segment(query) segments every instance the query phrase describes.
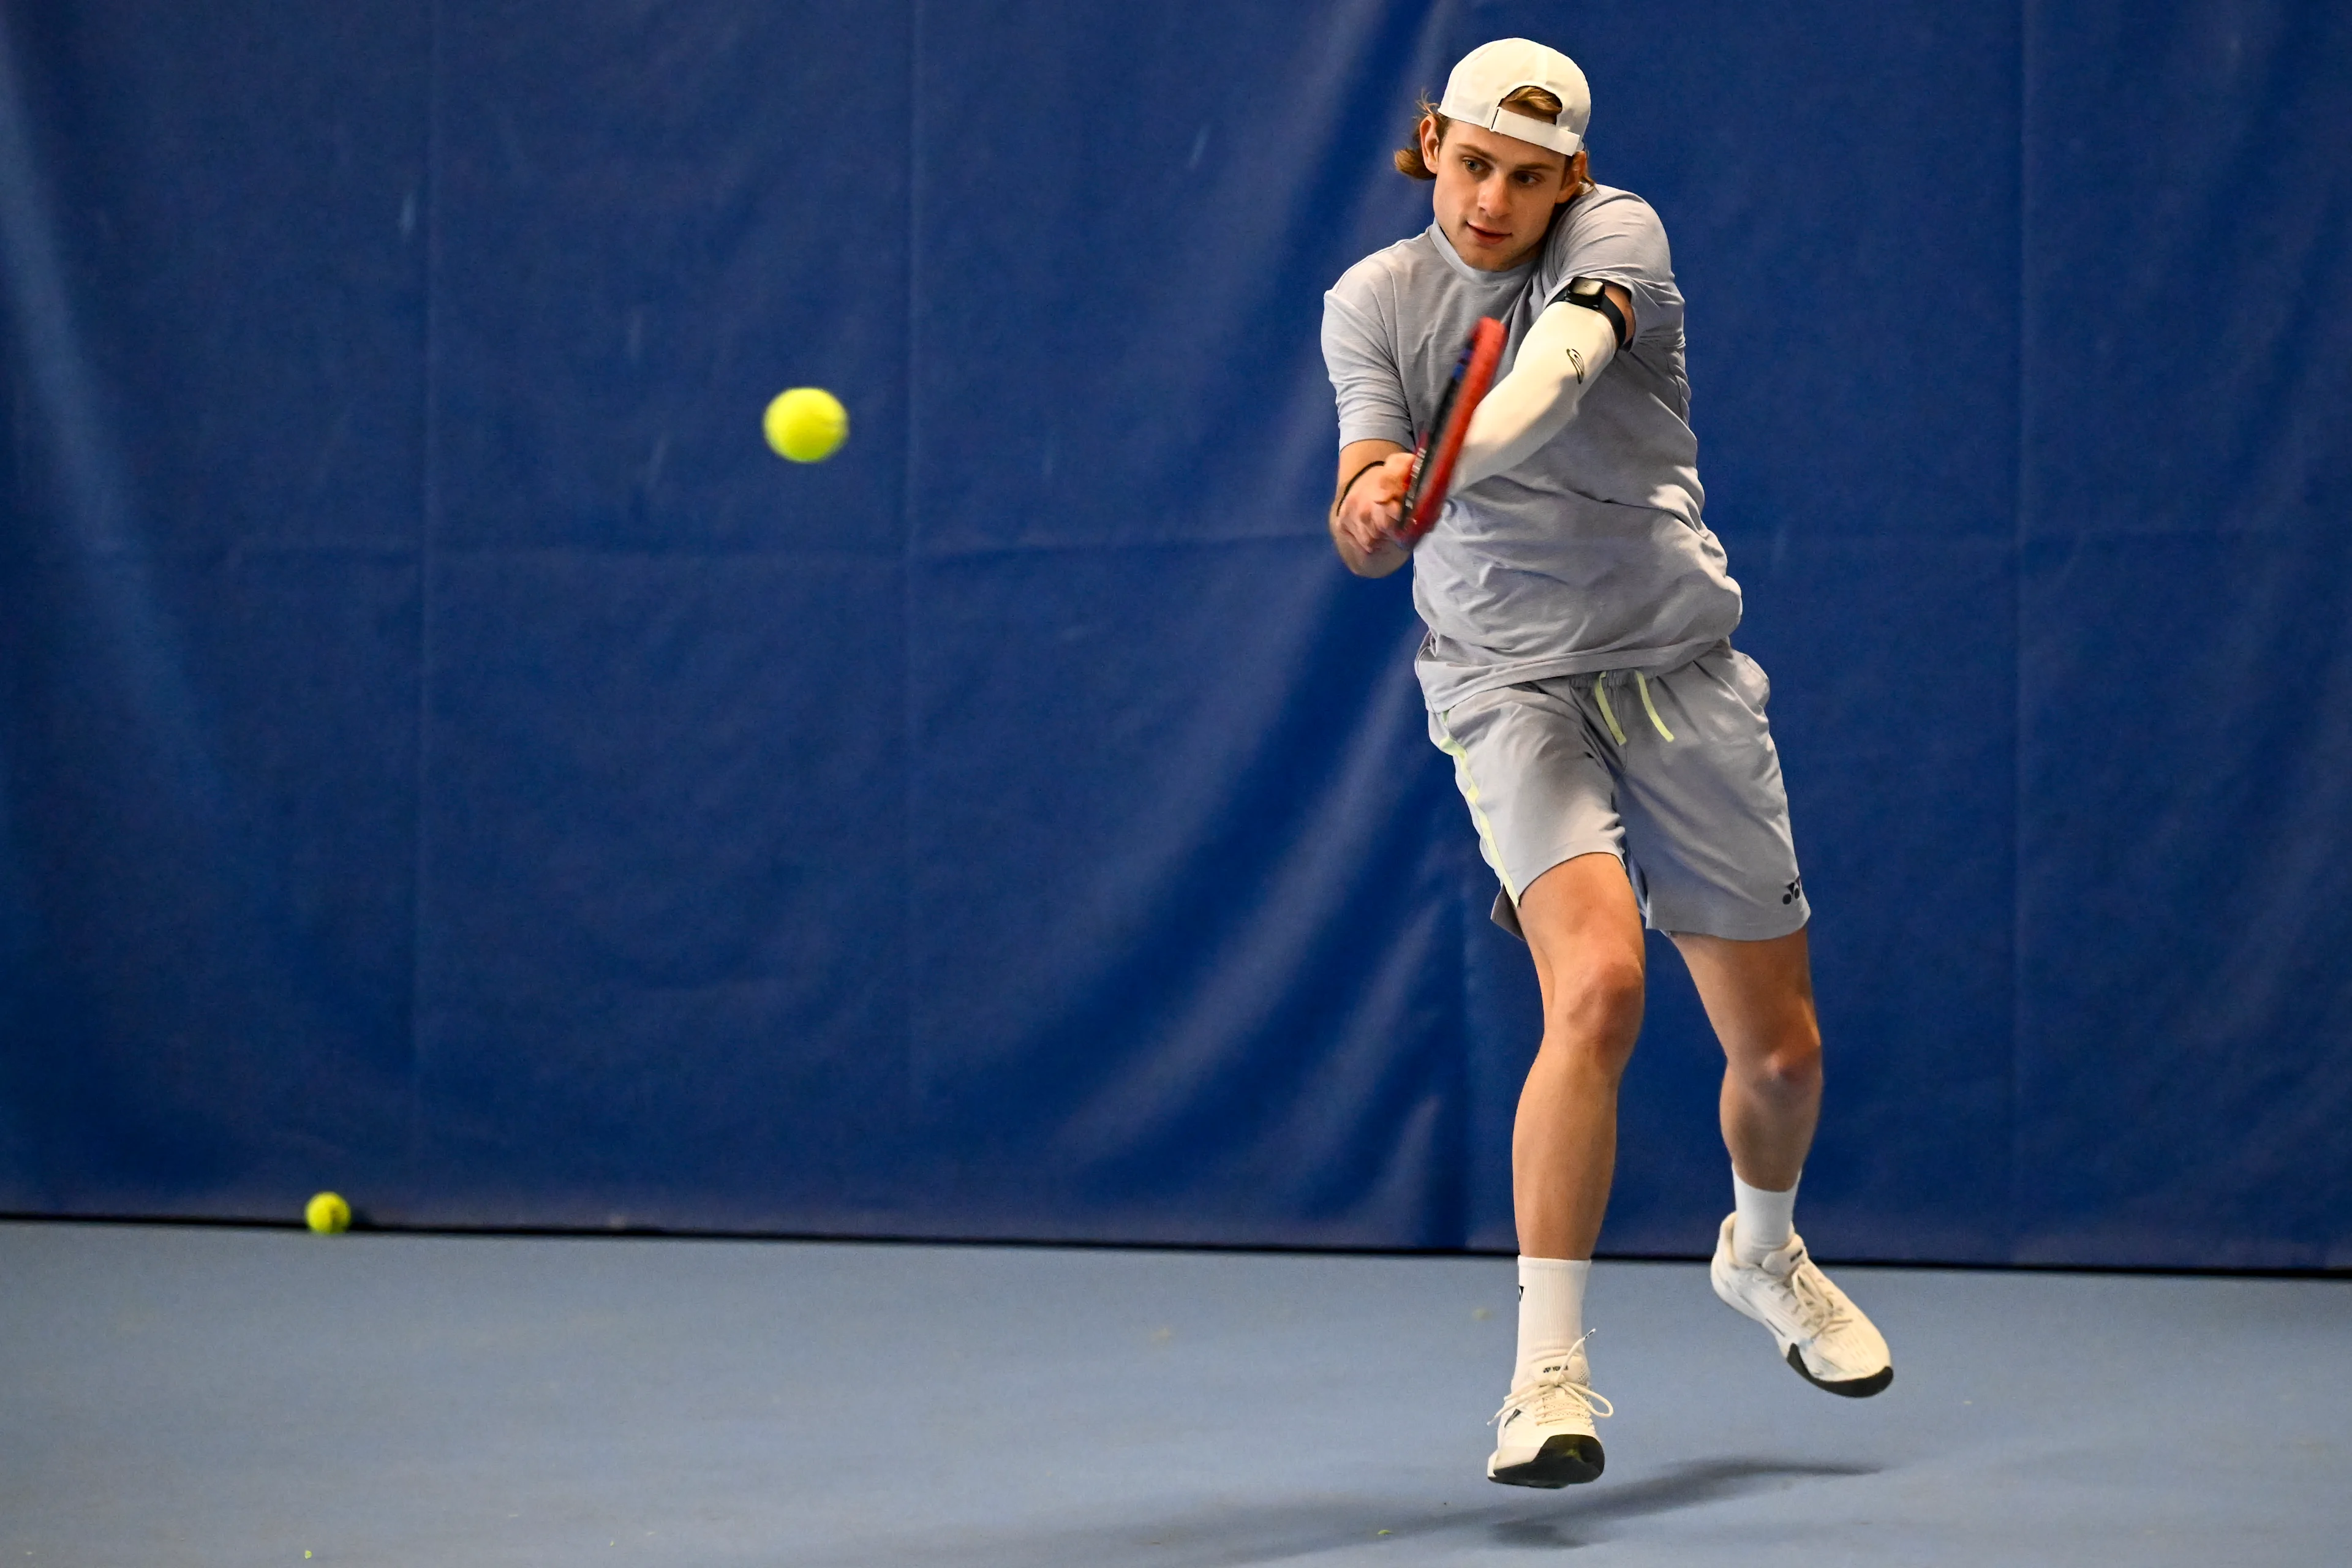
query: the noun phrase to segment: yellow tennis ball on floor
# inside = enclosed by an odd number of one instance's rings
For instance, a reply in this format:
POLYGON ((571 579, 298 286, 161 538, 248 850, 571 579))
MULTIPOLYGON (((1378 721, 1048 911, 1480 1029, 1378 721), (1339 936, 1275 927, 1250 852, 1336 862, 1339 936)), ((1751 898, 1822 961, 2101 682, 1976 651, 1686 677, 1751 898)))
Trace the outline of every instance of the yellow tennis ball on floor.
POLYGON ((778 395, 766 407, 763 425, 767 441, 777 453, 789 460, 805 463, 824 460, 843 446, 848 433, 848 417, 843 404, 831 393, 816 387, 797 387, 778 395))
POLYGON ((330 1191, 318 1193, 309 1200, 304 1211, 306 1223, 312 1232, 324 1235, 342 1233, 349 1228, 352 1219, 351 1208, 345 1199, 337 1194, 330 1191))

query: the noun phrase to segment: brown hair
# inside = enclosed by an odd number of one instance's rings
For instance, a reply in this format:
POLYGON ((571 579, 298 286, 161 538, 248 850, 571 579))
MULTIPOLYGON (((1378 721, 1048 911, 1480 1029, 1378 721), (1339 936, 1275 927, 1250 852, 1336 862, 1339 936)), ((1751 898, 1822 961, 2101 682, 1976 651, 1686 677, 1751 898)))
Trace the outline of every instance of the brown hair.
MULTIPOLYGON (((1393 163, 1398 172, 1417 180, 1434 180, 1436 173, 1426 164, 1421 150, 1420 127, 1423 120, 1433 121, 1441 143, 1451 121, 1423 93, 1417 101, 1413 134, 1408 145, 1394 152, 1393 163)), ((1541 87, 1527 86, 1514 90, 1501 100, 1501 106, 1555 125, 1565 106, 1557 96, 1541 87)))

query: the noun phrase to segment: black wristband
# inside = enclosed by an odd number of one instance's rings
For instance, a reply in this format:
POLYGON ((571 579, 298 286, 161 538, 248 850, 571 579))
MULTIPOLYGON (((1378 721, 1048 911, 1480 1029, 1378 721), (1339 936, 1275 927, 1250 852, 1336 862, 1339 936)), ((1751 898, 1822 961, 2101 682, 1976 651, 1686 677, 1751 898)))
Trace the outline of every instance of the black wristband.
POLYGON ((1372 469, 1382 467, 1388 459, 1384 457, 1359 468, 1340 489, 1332 505, 1329 516, 1335 521, 1346 497, 1357 481, 1372 469))

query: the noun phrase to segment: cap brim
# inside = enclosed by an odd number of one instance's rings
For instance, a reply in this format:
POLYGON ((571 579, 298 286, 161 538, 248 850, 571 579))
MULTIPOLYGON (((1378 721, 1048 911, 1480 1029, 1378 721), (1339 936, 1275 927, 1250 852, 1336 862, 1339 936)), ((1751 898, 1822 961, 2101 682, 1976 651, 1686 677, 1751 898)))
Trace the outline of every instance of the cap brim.
POLYGON ((1583 138, 1580 133, 1499 106, 1489 110, 1485 105, 1465 106, 1450 99, 1439 106, 1439 112, 1450 121, 1470 124, 1572 157, 1582 147, 1583 138))

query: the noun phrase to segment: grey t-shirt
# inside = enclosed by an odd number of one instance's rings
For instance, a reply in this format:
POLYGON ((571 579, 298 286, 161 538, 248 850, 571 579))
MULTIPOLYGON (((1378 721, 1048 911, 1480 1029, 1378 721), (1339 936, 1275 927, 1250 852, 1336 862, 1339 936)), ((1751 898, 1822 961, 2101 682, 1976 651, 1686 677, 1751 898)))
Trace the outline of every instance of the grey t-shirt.
POLYGON ((1326 295, 1321 342, 1338 401, 1340 443, 1382 437, 1410 447, 1429 428, 1470 326, 1483 314, 1501 318, 1508 331, 1505 374, 1533 320, 1577 277, 1620 283, 1634 300, 1636 336, 1585 392, 1573 422, 1518 467, 1455 493, 1414 556, 1414 602, 1429 630, 1415 665, 1430 708, 1440 712, 1478 690, 1559 676, 1625 668, 1654 672, 1677 668, 1727 637, 1740 619, 1741 597, 1718 542, 1704 523, 1685 368, 1684 312, 1663 227, 1650 205, 1631 193, 1598 185, 1569 205, 1534 260, 1507 273, 1482 272, 1460 259, 1436 226, 1360 260, 1326 295))

